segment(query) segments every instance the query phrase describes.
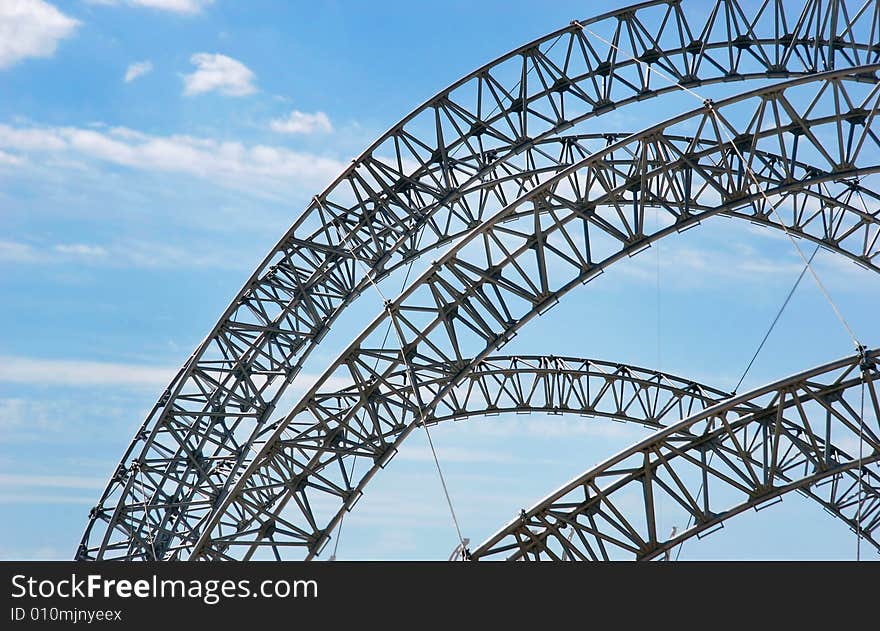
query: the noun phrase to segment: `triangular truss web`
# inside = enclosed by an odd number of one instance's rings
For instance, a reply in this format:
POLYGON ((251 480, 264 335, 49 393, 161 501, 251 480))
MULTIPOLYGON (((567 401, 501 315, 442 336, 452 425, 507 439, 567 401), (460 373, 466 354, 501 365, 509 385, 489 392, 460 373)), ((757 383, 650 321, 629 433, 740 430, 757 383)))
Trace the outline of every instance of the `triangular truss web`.
MULTIPOLYGON (((876 119, 879 101, 880 5, 862 0, 770 0, 755 5, 734 0, 663 2, 637 4, 573 23, 500 57, 447 88, 390 129, 314 200, 274 247, 156 403, 90 514, 77 559, 312 558, 320 554, 375 472, 388 464, 412 428, 470 414, 529 409, 630 419, 658 429, 694 418, 731 394, 619 364, 549 357, 506 358, 497 354, 531 321, 615 263, 717 214, 770 227, 786 234, 855 344, 868 406, 859 416, 815 396, 827 384, 793 381, 774 401, 777 419, 735 406, 722 417, 693 421, 712 442, 695 444, 692 428, 642 452, 644 515, 625 515, 605 499, 607 484, 619 483, 614 473, 598 473, 576 489, 584 512, 568 516, 574 500, 530 516, 510 534, 524 557, 546 554, 561 558, 612 558, 612 548, 646 559, 670 550, 695 530, 720 525, 712 502, 740 492, 753 504, 784 488, 807 491, 870 542, 878 516, 866 460, 858 450, 858 483, 850 485, 855 459, 827 436, 814 435, 805 401, 813 401, 870 445, 874 364, 801 245, 807 240, 879 272, 880 226, 872 177, 879 170, 876 119), (276 407, 344 309, 366 291, 378 291, 385 309, 289 411, 276 407), (692 109, 649 129, 610 133, 603 128, 607 113, 681 92, 693 98, 692 109), (650 519, 654 493, 665 494, 690 517, 673 544, 665 540, 650 519), (436 248, 445 249, 419 278, 406 277, 400 295, 385 295, 379 282, 436 248), (731 97, 713 102, 700 96, 707 85, 734 86, 731 97), (829 493, 814 491, 831 461, 849 469, 830 474, 829 493), (752 80, 760 87, 747 93, 740 82, 752 80), (725 419, 729 413, 744 421, 735 427, 725 419), (755 460, 758 447, 775 455, 755 460), (680 474, 671 461, 692 467, 680 474)), ((457 522, 462 555, 469 554, 457 522)))

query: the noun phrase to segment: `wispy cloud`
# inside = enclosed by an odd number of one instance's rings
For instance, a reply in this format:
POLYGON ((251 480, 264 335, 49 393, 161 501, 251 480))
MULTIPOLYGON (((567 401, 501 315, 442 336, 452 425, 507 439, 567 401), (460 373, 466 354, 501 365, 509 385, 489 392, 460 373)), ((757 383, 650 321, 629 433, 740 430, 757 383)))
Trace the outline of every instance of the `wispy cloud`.
POLYGON ((132 364, 62 359, 47 359, 17 356, 0 356, 0 382, 26 384, 73 386, 121 385, 138 386, 157 386, 167 384, 175 373, 175 368, 132 364))
POLYGON ((650 282, 656 282, 658 267, 666 286, 689 287, 710 283, 719 278, 732 279, 777 277, 781 279, 796 276, 803 266, 795 255, 786 250, 779 255, 770 256, 747 244, 732 244, 728 246, 710 245, 685 245, 671 241, 657 244, 617 268, 623 275, 650 282), (659 256, 654 250, 657 246, 661 248, 659 256))
POLYGON ((35 265, 74 264, 82 266, 97 266, 115 268, 161 269, 176 269, 180 267, 233 270, 247 269, 249 265, 247 258, 232 258, 214 248, 194 246, 180 247, 162 242, 138 241, 126 241, 103 245, 78 243, 36 244, 13 241, 0 241, 0 263, 35 265))
POLYGON ((4 0, 0 5, 0 69, 8 68, 22 60, 31 57, 51 57, 55 52, 59 41, 72 35, 79 22, 62 13, 54 6, 42 0, 4 0))
POLYGON ((16 156, 0 151, 0 165, 17 166, 23 165, 26 162, 20 157, 16 156))
POLYGON ((273 120, 270 123, 270 128, 274 131, 281 133, 300 134, 311 134, 317 132, 332 132, 333 128, 329 118, 324 112, 320 111, 313 113, 302 112, 294 109, 287 117, 273 120))
MULTIPOLYGON (((84 400, 79 396, 21 398, 0 398, 0 443, 40 443, 45 449, 49 444, 90 442, 97 444, 108 439, 108 431, 117 432, 117 437, 130 434, 143 415, 142 409, 145 405, 141 396, 130 393, 127 401, 118 385, 112 394, 105 392, 103 398, 88 398, 84 400)), ((61 466, 56 461, 46 461, 51 466, 61 466)))
POLYGON ((107 250, 102 247, 83 244, 60 244, 53 246, 54 250, 62 254, 69 254, 77 256, 92 257, 97 257, 102 258, 107 256, 107 250))
POLYGON ((0 503, 7 504, 36 504, 40 505, 61 504, 73 504, 90 506, 95 504, 95 497, 87 496, 52 495, 25 493, 5 493, 0 493, 0 503))
MULTIPOLYGON (((101 262, 112 261, 117 265, 148 269, 173 269, 185 266, 189 268, 230 269, 245 269, 250 267, 250 261, 245 257, 236 261, 223 252, 210 247, 194 246, 184 248, 160 242, 130 241, 110 246, 109 256, 105 258, 98 254, 91 255, 94 263, 96 258, 100 258, 101 262)), ((92 248, 98 250, 103 248, 92 248)))
POLYGON ((153 63, 147 60, 146 61, 136 62, 129 65, 124 76, 124 82, 129 83, 136 79, 149 73, 153 70, 153 63))
POLYGON ((0 262, 27 263, 37 263, 43 260, 40 252, 35 248, 29 244, 11 241, 0 241, 0 262))
POLYGON ((256 89, 254 85, 255 75, 249 68, 239 61, 222 54, 195 53, 189 61, 198 68, 192 73, 183 76, 185 86, 184 94, 190 96, 214 91, 231 96, 243 96, 254 93, 256 89))
POLYGON ((102 489, 107 482, 102 478, 65 475, 40 475, 0 473, 0 487, 41 487, 87 489, 102 489))
POLYGON ((268 190, 289 190, 292 185, 317 188, 331 180, 344 168, 344 163, 334 159, 269 145, 249 145, 236 141, 224 141, 186 135, 156 136, 123 127, 110 128, 17 126, 0 124, 0 147, 11 160, 21 160, 24 156, 63 158, 83 158, 139 170, 180 173, 206 179, 226 187, 268 190))
POLYGON ((206 7, 213 4, 214 0, 104 0, 88 0, 91 4, 112 5, 117 5, 123 3, 130 6, 147 8, 183 14, 195 14, 200 12, 206 7))
MULTIPOLYGON (((473 449, 467 447, 453 446, 437 447, 437 457, 441 462, 458 463, 490 464, 495 463, 526 463, 539 464, 542 462, 533 458, 524 459, 505 451, 473 449)), ((397 460, 434 463, 433 454, 429 447, 406 445, 396 457, 397 460)))

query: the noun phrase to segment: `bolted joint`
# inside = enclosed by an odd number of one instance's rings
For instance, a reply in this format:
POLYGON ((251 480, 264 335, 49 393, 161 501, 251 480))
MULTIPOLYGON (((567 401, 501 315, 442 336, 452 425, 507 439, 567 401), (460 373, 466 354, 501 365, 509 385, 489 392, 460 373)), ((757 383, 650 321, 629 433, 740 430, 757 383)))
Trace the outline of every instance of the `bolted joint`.
POLYGON ((75 561, 84 561, 91 560, 91 557, 89 555, 87 546, 83 543, 79 543, 75 557, 75 561))
POLYGON ((867 355, 867 350, 868 350, 866 346, 858 343, 857 348, 857 352, 860 358, 859 365, 862 372, 866 372, 875 368, 876 366, 875 361, 867 355))
POLYGON ((275 519, 271 518, 261 524, 258 530, 258 539, 264 539, 273 535, 276 529, 275 519))
POLYGON ((128 470, 121 464, 119 464, 112 478, 113 482, 118 483, 124 482, 127 476, 128 470))

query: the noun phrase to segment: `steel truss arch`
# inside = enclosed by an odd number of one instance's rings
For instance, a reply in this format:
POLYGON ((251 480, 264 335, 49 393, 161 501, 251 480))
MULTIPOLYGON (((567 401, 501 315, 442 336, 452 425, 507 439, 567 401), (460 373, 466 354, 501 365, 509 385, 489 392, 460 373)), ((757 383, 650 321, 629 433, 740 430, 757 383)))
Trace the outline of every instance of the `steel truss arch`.
MULTIPOLYGON (((839 213, 851 213, 857 222, 876 223, 880 232, 880 224, 873 215, 866 214, 862 208, 854 205, 852 199, 857 193, 876 200, 877 194, 853 181, 851 186, 843 188, 836 196, 821 192, 814 197, 811 191, 805 191, 804 198, 838 212, 838 220, 820 222, 827 232, 819 241, 831 250, 852 258, 853 253, 829 244, 842 242, 847 234, 852 234, 852 222, 841 222, 839 213)), ((617 134, 605 133, 564 136, 544 140, 535 144, 535 150, 544 153, 551 151, 558 156, 561 164, 573 164, 577 162, 576 155, 584 159, 596 150, 589 148, 588 143, 598 141, 608 144, 628 138, 631 134, 617 134)), ((446 395, 451 398, 455 405, 450 405, 448 400, 441 401, 428 420, 428 425, 452 418, 460 419, 475 414, 534 409, 525 405, 518 407, 511 402, 506 408, 493 408, 478 404, 472 413, 467 412, 467 396, 463 405, 454 390, 446 395)), ((326 412, 332 408, 337 413, 357 403, 358 393, 351 389, 330 393, 319 393, 314 404, 326 412)), ((755 176, 761 182, 765 181, 765 170, 772 171, 784 161, 783 157, 756 150, 754 154, 761 166, 752 165, 755 176)), ((464 383, 470 383, 474 378, 485 379, 487 366, 491 366, 492 372, 509 375, 516 379, 521 376, 519 372, 497 366, 495 361, 482 360, 464 383)), ((438 365, 422 372, 415 381, 437 385, 452 374, 445 365, 438 365)), ((611 414, 603 414, 594 408, 586 412, 592 415, 612 417, 641 423, 646 426, 660 427, 656 420, 628 416, 621 410, 611 414)), ((700 148, 701 144, 696 138, 663 135, 664 141, 682 144, 700 148)), ((547 408, 550 413, 585 413, 581 408, 563 406, 557 409, 547 408)), ((731 216, 742 217, 759 224, 768 223, 766 218, 732 212, 731 216)), ((799 172, 808 173, 815 172, 817 168, 807 163, 793 162, 799 172)), ((264 427, 256 437, 256 442, 277 428, 277 422, 264 427)), ((541 363, 561 359, 550 357, 528 359, 541 363)), ((385 439, 393 439, 400 428, 387 431, 385 439)), ((695 210, 711 210, 696 203, 691 207, 695 210)), ((349 453, 357 453, 360 447, 352 445, 349 453)), ((720 391, 715 391, 716 400, 724 397, 720 391)), ((344 508, 338 512, 337 518, 349 509, 344 508)), ((627 157, 619 163, 626 164, 632 157, 627 157)), ((688 414, 682 413, 674 419, 685 418, 688 414)), ((531 374, 534 370, 526 369, 523 374, 531 374)), ((801 203, 800 212, 805 210, 806 204, 801 203)), ((647 400, 640 394, 640 404, 647 400)), ((511 361, 526 361, 522 357, 511 361)), ((388 382, 397 382, 393 376, 388 382)), ((329 532, 325 532, 325 539, 329 538, 329 532)), ((315 555, 309 553, 308 560, 315 555)))
MULTIPOLYGON (((730 393, 667 373, 625 364, 571 357, 547 356, 492 356, 475 363, 472 371, 446 394, 426 420, 428 426, 447 421, 459 421, 473 417, 515 412, 538 412, 553 415, 575 415, 611 419, 657 429, 676 423, 731 397, 730 393)), ((357 404, 360 395, 354 386, 316 399, 315 405, 325 410, 333 409, 338 412, 357 404)), ((440 364, 420 368, 416 380, 420 383, 442 385, 456 372, 456 365, 440 364)), ((852 526, 850 516, 841 512, 837 504, 806 488, 800 490, 834 516, 852 526)), ((868 502, 872 504, 880 499, 880 475, 870 470, 865 472, 863 487, 868 502)), ((727 408, 730 413, 746 415, 761 409, 750 400, 727 408)), ((358 445, 353 442, 347 446, 351 453, 369 453, 370 443, 358 445)), ((399 446, 394 437, 404 428, 388 429, 384 440, 399 446)), ((880 551, 880 544, 870 531, 864 533, 865 539, 880 551)), ((845 453, 829 440, 828 453, 845 453)), ((405 381, 405 374, 390 378, 392 382, 405 381)), ((849 470, 840 475, 855 474, 849 470)))
MULTIPOLYGON (((437 404, 427 421, 428 425, 475 416, 527 411, 554 414, 574 414, 623 420, 654 428, 665 427, 672 418, 677 421, 731 396, 722 390, 667 373, 622 363, 563 356, 514 355, 488 357, 474 363, 473 370, 449 391, 448 396, 437 404)), ((318 407, 340 411, 356 405, 361 396, 355 384, 331 393, 317 393, 314 403, 318 407)), ((442 386, 459 370, 458 364, 445 362, 419 367, 416 380, 442 386)), ((395 382, 402 382, 407 378, 406 367, 393 377, 395 382)))
MULTIPOLYGON (((795 200, 809 190, 821 195, 825 187, 878 171, 878 139, 869 128, 877 108, 877 84, 866 80, 877 72, 876 65, 852 71, 836 71, 765 88, 697 109, 615 144, 543 184, 476 229, 414 283, 347 350, 270 437, 215 514, 195 550, 194 558, 249 558, 261 545, 278 550, 300 546, 314 553, 333 524, 318 525, 309 495, 327 493, 347 504, 360 488, 331 475, 346 453, 346 434, 354 432, 363 438, 374 425, 403 424, 410 432, 421 410, 429 410, 471 368, 465 356, 478 361, 507 342, 530 318, 549 309, 566 292, 599 274, 604 267, 668 235, 718 213, 785 222, 786 230, 797 233, 804 216, 793 206, 790 220, 785 206, 772 210, 768 199, 795 200), (770 143, 780 155, 813 154, 826 166, 800 175, 784 164, 756 190, 743 165, 753 163, 753 153, 770 143), (456 362, 461 368, 445 387, 434 389, 412 382, 417 400, 400 385, 386 382, 405 360, 414 366, 439 361, 456 362), (337 371, 353 381, 362 393, 359 405, 343 414, 326 414, 312 405, 324 382, 337 371), (714 138, 714 150, 655 145, 653 141, 682 123, 697 127, 700 143, 714 138), (669 224, 648 234, 643 216, 647 205, 668 212, 669 224), (377 339, 377 328, 390 321, 403 341, 403 351, 377 339), (382 418, 376 406, 395 400, 397 418, 382 418), (613 155, 629 154, 631 171, 621 170, 613 155), (478 354, 462 354, 468 343, 477 346, 478 354), (713 209, 694 213, 690 209, 714 205, 713 209)), ((386 461, 392 446, 377 440, 371 455, 376 464, 363 481, 386 461)), ((869 251, 854 256, 871 267, 877 244, 873 235, 857 245, 860 252, 868 242, 869 251)), ((835 216, 822 207, 810 215, 827 221, 835 216)))
POLYGON ((868 483, 856 471, 880 461, 880 437, 877 425, 880 414, 876 385, 879 353, 875 350, 863 356, 858 354, 794 376, 715 405, 650 436, 584 473, 541 501, 484 542, 471 555, 474 560, 501 557, 520 560, 561 559, 597 560, 618 559, 622 555, 648 561, 751 507, 757 507, 796 489, 820 496, 822 503, 878 547, 872 533, 880 524, 880 497, 870 487, 879 477, 869 468, 868 483), (672 503, 693 520, 693 525, 663 540, 654 511, 662 496, 668 508, 672 503), (862 455, 850 455, 832 444, 832 437, 837 444, 849 442, 868 447, 862 455), (874 424, 864 422, 858 396, 862 386, 867 390, 865 400, 874 424), (850 483, 840 483, 843 473, 851 473, 850 483), (643 498, 633 506, 633 496, 643 498))
MULTIPOLYGON (((855 205, 852 199, 857 193, 876 200, 877 194, 854 181, 834 196, 826 191, 805 191, 798 211, 803 218, 802 225, 793 230, 798 234, 812 229, 809 237, 830 249, 861 262, 862 258, 854 257, 855 252, 836 245, 859 237, 870 224, 878 223, 876 216, 866 213, 859 205, 855 205), (818 213, 808 214, 807 202, 812 199, 818 205, 841 211, 837 220, 826 221, 826 217, 818 213), (842 221, 844 214, 853 217, 854 221, 842 221)), ((572 164, 596 151, 596 147, 619 141, 631 134, 605 134, 585 134, 546 139, 535 145, 534 150, 544 155, 551 154, 556 156, 560 164, 572 164)), ((770 154, 756 149, 754 154, 757 162, 750 166, 760 181, 766 181, 765 173, 774 173, 785 160, 782 156, 770 154)), ((704 143, 693 137, 664 135, 662 144, 674 144, 699 147, 704 143)), ((792 161, 796 171, 806 173, 816 172, 817 168, 809 164, 792 161)), ((755 223, 771 223, 770 218, 756 215, 749 215, 744 217, 755 223)), ((624 169, 631 159, 629 155, 618 162, 624 169)), ((702 207, 695 201, 692 210, 709 210, 709 207, 702 207)), ((742 216, 733 209, 730 216, 742 216)), ((413 252, 414 257, 422 254, 420 250, 413 252)), ((265 426, 256 437, 267 431, 265 426)))
MULTIPOLYGON (((442 244, 456 225, 460 233, 492 214, 484 208, 489 195, 478 191, 501 164, 514 165, 514 158, 535 141, 621 105, 674 90, 675 86, 656 87, 640 63, 656 67, 686 86, 736 79, 785 77, 880 60, 875 31, 878 9, 869 2, 849 8, 837 0, 809 0, 788 12, 782 0, 763 3, 755 17, 748 18, 737 0, 718 0, 698 18, 686 17, 678 1, 656 0, 581 21, 532 42, 475 71, 421 106, 376 142, 307 209, 259 267, 162 396, 138 432, 91 515, 77 558, 163 558, 168 547, 192 536, 223 495, 227 474, 242 465, 255 432, 270 418, 276 402, 341 309, 369 284, 348 248, 378 277, 411 259, 411 250, 424 234, 442 244), (582 30, 584 25, 610 38, 620 49, 600 52, 582 30), (151 515, 146 519, 133 516, 145 502, 151 515)), ((531 186, 533 175, 524 177, 523 187, 531 186)))

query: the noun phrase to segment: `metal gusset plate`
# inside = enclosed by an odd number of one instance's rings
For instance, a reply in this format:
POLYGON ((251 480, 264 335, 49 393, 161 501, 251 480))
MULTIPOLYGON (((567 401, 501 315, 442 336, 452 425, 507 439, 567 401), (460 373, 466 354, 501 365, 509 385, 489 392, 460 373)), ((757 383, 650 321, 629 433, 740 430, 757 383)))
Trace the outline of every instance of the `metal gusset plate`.
MULTIPOLYGON (((360 488, 332 475, 346 454, 346 433, 368 434, 376 424, 413 426, 422 410, 430 410, 458 380, 466 376, 472 364, 507 342, 529 319, 553 306, 565 293, 596 276, 603 268, 659 239, 719 213, 758 221, 821 242, 827 225, 840 221, 847 225, 847 236, 832 246, 868 267, 876 268, 877 236, 865 216, 848 216, 824 205, 800 205, 804 195, 820 200, 869 177, 878 170, 878 140, 871 127, 877 108, 876 65, 837 71, 772 86, 700 108, 611 145, 540 186, 474 230, 387 308, 388 312, 373 323, 337 361, 264 444, 249 468, 237 478, 196 548, 195 555, 206 558, 249 558, 262 546, 278 554, 297 546, 315 554, 329 525, 316 514, 315 495, 348 503, 360 488), (387 381, 405 364, 416 366, 440 361, 455 363, 459 368, 447 385, 433 389, 415 382, 419 400, 405 393, 413 391, 387 381), (358 405, 342 414, 326 415, 312 404, 330 377, 349 379, 362 394, 358 405), (754 182, 748 169, 758 152, 788 157, 754 182), (696 129, 694 144, 680 145, 666 140, 682 128, 696 129), (403 355, 394 340, 382 342, 383 324, 392 322, 403 342, 403 355), (396 417, 377 415, 375 404, 396 398, 396 417), (659 210, 661 227, 651 232, 644 219, 651 210, 659 210), (813 166, 802 172, 795 161, 805 160, 813 166)), ((371 455, 375 467, 382 466, 391 450, 379 442, 371 455)))
POLYGON ((472 559, 543 560, 655 559, 692 537, 706 534, 747 509, 771 505, 789 491, 799 491, 818 500, 874 546, 879 546, 874 534, 880 522, 877 463, 880 458, 880 412, 876 387, 878 350, 863 357, 856 355, 794 376, 712 406, 650 436, 584 473, 522 514, 472 552, 472 559), (677 521, 681 527, 674 535, 660 528, 658 512, 661 505, 668 521, 677 521))
POLYGON ((364 152, 301 216, 267 256, 157 402, 130 445, 91 515, 76 558, 135 559, 174 558, 196 540, 206 519, 225 496, 225 484, 252 456, 251 440, 269 419, 277 402, 341 310, 368 286, 368 279, 348 249, 352 249, 376 278, 411 260, 417 245, 436 246, 475 226, 554 170, 554 159, 540 156, 536 164, 522 154, 536 141, 622 105, 676 90, 645 70, 645 64, 667 75, 682 86, 752 78, 786 77, 880 60, 876 30, 877 4, 823 0, 766 2, 752 15, 735 0, 704 2, 646 2, 573 24, 508 53, 457 82, 414 111, 364 152), (512 170, 516 179, 509 189, 485 184, 512 170), (612 49, 584 32, 584 27, 615 44, 612 49))

